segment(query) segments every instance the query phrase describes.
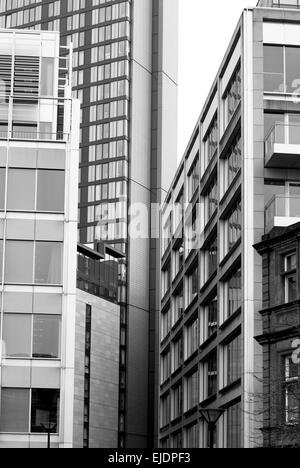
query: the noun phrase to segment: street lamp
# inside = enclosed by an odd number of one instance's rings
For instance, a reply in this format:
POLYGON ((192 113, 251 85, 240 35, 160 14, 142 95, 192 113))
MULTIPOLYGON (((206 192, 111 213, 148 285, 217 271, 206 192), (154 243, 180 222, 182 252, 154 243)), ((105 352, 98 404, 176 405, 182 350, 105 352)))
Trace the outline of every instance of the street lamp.
POLYGON ((43 432, 47 434, 47 449, 50 449, 51 447, 51 434, 54 433, 55 433, 55 428, 56 430, 57 425, 52 423, 49 421, 49 422, 45 424, 41 424, 41 429, 42 427, 43 432))
POLYGON ((210 409, 201 409, 199 410, 200 414, 207 424, 208 425, 209 437, 209 448, 212 449, 214 448, 214 436, 218 421, 224 413, 226 411, 223 409, 214 409, 208 408, 210 409))

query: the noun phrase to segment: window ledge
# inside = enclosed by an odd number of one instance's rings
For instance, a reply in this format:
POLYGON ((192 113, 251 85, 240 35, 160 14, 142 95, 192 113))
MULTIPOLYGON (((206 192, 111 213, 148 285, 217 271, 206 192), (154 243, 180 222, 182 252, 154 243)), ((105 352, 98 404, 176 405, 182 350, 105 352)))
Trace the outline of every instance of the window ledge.
POLYGON ((219 390, 220 393, 223 394, 228 392, 241 385, 242 380, 240 378, 235 381, 219 390))
POLYGON ((220 325, 219 324, 219 329, 222 330, 224 329, 240 315, 242 311, 242 307, 240 307, 229 317, 220 325))

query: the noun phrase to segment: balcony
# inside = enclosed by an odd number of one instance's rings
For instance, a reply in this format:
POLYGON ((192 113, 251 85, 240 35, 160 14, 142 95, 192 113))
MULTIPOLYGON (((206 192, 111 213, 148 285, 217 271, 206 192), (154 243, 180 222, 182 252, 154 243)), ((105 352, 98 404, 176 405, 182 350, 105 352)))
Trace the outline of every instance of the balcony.
POLYGON ((265 141, 265 166, 268 168, 293 169, 300 169, 300 124, 292 124, 276 123, 274 127, 271 130, 265 141))
POLYGON ((279 196, 274 196, 268 204, 265 209, 265 234, 267 234, 275 227, 287 227, 300 222, 300 196, 291 196, 287 197, 282 195, 277 195, 279 196))

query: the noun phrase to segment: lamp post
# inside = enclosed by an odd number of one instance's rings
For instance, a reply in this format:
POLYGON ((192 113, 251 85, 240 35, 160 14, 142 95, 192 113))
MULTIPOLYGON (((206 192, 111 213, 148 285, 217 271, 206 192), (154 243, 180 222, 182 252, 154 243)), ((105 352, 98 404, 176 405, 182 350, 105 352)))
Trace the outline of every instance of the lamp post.
POLYGON ((50 420, 49 423, 43 424, 41 424, 41 429, 42 427, 43 432, 47 434, 47 449, 50 449, 51 447, 51 434, 54 433, 55 430, 57 425, 55 424, 50 423, 50 420))
POLYGON ((223 409, 212 409, 208 408, 210 409, 201 409, 199 410, 200 414, 207 424, 208 425, 209 437, 209 448, 212 449, 214 448, 214 436, 218 421, 224 413, 226 411, 223 409))

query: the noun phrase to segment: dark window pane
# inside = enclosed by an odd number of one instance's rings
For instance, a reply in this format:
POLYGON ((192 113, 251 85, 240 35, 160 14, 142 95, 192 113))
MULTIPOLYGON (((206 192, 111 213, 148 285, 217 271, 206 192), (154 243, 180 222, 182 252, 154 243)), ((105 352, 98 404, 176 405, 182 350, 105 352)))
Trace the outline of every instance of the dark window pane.
POLYGON ((59 357, 60 341, 60 317, 56 316, 42 315, 34 315, 33 328, 33 358, 47 358, 54 359, 59 357))
POLYGON ((5 283, 14 283, 31 284, 33 281, 33 242, 28 242, 6 241, 5 266, 5 283), (16 269, 16 265, 18 266, 16 269))
POLYGON ((38 433, 45 432, 44 426, 48 427, 51 423, 51 433, 59 433, 59 426, 58 428, 59 421, 59 390, 32 389, 32 394, 31 421, 31 433, 38 433))
POLYGON ((35 272, 35 283, 42 284, 62 284, 62 244, 53 242, 37 242, 36 245, 35 272))
POLYGON ((15 433, 29 433, 29 390, 23 389, 13 389, 3 388, 1 391, 1 407, 0 428, 0 432, 15 433))
POLYGON ((64 171, 59 171, 41 170, 38 171, 37 206, 37 211, 43 211, 64 212, 64 202, 65 180, 65 175, 64 171))
POLYGON ((17 358, 22 358, 31 357, 31 315, 4 314, 3 331, 3 344, 4 354, 6 357, 17 358))
POLYGON ((22 210, 29 210, 31 211, 35 209, 35 177, 36 173, 32 170, 9 169, 8 174, 8 199, 7 201, 8 209, 21 211, 22 210))

